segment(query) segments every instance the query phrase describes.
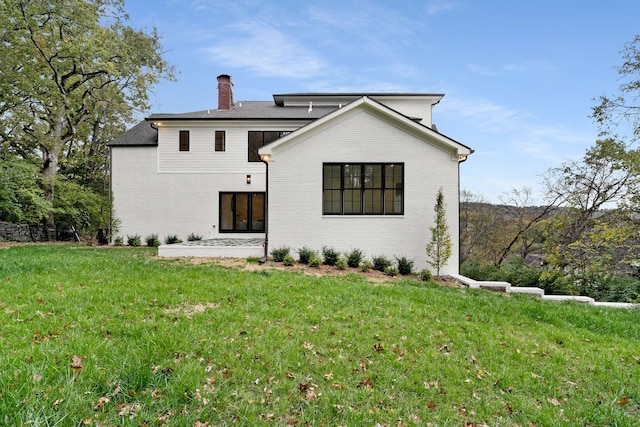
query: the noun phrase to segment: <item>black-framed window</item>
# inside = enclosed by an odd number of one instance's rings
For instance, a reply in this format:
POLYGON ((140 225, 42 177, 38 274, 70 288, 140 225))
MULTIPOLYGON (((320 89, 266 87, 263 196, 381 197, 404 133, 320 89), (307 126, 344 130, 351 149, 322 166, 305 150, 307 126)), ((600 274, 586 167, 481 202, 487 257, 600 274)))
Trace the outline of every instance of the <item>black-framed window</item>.
POLYGON ((221 192, 219 195, 219 226, 220 232, 235 233, 233 232, 249 233, 253 232, 258 233, 265 231, 265 192, 252 193, 244 192, 221 192))
POLYGON ((189 151, 190 149, 190 132, 187 130, 180 130, 179 133, 179 151, 189 151))
POLYGON ((404 215, 404 163, 323 163, 323 214, 328 215, 404 215))
POLYGON ((290 131, 248 131, 248 162, 257 162, 261 161, 258 153, 258 149, 263 146, 268 144, 290 133, 290 131))
POLYGON ((225 131, 215 131, 215 151, 224 152, 226 148, 226 135, 225 131))

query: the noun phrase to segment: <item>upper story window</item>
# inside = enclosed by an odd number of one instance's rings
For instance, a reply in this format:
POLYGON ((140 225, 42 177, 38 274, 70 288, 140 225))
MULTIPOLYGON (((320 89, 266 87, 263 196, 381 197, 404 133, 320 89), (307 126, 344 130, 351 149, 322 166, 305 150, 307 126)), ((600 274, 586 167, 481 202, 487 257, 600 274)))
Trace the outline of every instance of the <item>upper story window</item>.
POLYGON ((328 215, 404 215, 404 163, 324 163, 323 168, 323 214, 328 215))
POLYGON ((219 151, 224 152, 226 148, 225 146, 226 144, 226 135, 225 131, 215 131, 215 151, 219 151))
POLYGON ((268 144, 290 133, 289 131, 248 131, 248 162, 257 162, 261 161, 258 153, 258 149, 263 146, 268 144))
POLYGON ((189 151, 190 149, 190 132, 187 130, 180 130, 179 133, 179 151, 189 151))

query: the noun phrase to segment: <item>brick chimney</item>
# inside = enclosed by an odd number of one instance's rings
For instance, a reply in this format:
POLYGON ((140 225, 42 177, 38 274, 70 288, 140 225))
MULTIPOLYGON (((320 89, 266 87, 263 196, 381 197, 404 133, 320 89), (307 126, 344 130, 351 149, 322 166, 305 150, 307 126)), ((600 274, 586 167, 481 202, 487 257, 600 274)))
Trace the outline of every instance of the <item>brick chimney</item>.
POLYGON ((233 95, 233 83, 230 75, 222 74, 217 77, 218 85, 218 110, 231 110, 234 104, 233 95))

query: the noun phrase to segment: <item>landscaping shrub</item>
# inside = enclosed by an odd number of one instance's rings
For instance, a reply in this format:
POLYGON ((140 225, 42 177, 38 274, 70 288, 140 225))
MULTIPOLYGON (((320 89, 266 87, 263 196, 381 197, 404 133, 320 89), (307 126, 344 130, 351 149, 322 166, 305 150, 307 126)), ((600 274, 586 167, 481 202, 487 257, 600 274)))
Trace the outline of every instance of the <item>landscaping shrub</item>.
POLYGON ((519 258, 514 258, 501 265, 496 274, 498 280, 509 282, 514 286, 537 287, 543 270, 543 268, 528 265, 523 259, 518 257, 519 258))
POLYGON ((391 266, 386 267, 384 271, 385 274, 392 277, 397 276, 398 272, 398 270, 395 266, 391 266))
POLYGON ((404 275, 409 275, 412 273, 414 261, 409 259, 404 256, 400 258, 396 257, 397 266, 399 274, 404 275))
POLYGON ((123 237, 121 236, 117 236, 114 240, 113 244, 116 246, 123 246, 123 237))
POLYGON ((469 278, 482 281, 487 280, 499 280, 497 277, 498 272, 498 268, 491 264, 487 263, 483 263, 477 260, 473 259, 466 259, 460 267, 460 274, 469 278))
POLYGON ((346 269, 348 265, 348 261, 347 260, 344 256, 340 256, 336 262, 335 266, 340 270, 344 270, 346 269))
POLYGON ((293 256, 289 253, 287 253, 284 257, 282 261, 284 266, 294 266, 295 264, 295 260, 293 256))
POLYGON ((392 263, 387 257, 383 256, 375 256, 377 257, 373 257, 373 267, 374 269, 379 271, 384 272, 386 268, 392 265, 392 263))
POLYGON ((339 252, 331 248, 327 248, 326 246, 322 248, 323 262, 324 264, 332 266, 335 266, 340 256, 339 252))
POLYGON ((158 239, 158 234, 151 234, 145 238, 146 244, 147 246, 152 247, 158 247, 160 244, 159 237, 158 239))
POLYGON ((366 259, 364 259, 360 264, 360 268, 362 272, 366 272, 370 271, 373 266, 372 262, 366 259))
POLYGON ((611 278, 609 279, 603 279, 592 296, 599 301, 623 302, 638 303, 640 300, 640 281, 636 278, 611 278))
POLYGON ((432 277, 432 275, 431 271, 427 269, 422 269, 419 274, 422 281, 431 281, 432 277))
POLYGON ((136 234, 132 236, 127 235, 127 244, 130 246, 136 247, 141 245, 141 239, 140 235, 136 234))
POLYGON ((274 262, 283 262, 285 257, 290 254, 290 248, 286 246, 285 246, 278 248, 274 248, 271 252, 272 257, 274 262))
POLYGON ((187 237, 187 241, 199 241, 203 239, 203 236, 194 233, 190 233, 187 237))
POLYGON ((309 257, 308 264, 310 267, 315 268, 319 268, 321 264, 321 259, 318 253, 314 251, 313 251, 309 257))
POLYGON ((308 247, 304 246, 298 250, 299 259, 299 263, 304 264, 308 264, 311 257, 314 251, 308 247))
POLYGON ((182 241, 183 240, 179 239, 177 235, 167 235, 164 240, 166 244, 173 244, 182 243, 182 241))
POLYGON ((362 262, 363 256, 363 252, 359 249, 352 249, 347 255, 347 262, 348 266, 352 268, 356 268, 359 267, 361 262, 362 262))

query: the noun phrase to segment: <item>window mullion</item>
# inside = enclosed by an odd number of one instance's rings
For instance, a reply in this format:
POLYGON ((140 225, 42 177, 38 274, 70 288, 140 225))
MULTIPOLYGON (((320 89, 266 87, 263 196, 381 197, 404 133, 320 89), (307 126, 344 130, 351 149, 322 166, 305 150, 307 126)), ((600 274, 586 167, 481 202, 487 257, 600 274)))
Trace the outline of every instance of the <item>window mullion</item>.
POLYGON ((361 164, 360 167, 361 172, 360 183, 360 214, 363 215, 365 214, 365 168, 366 170, 365 164, 361 164))
POLYGON ((382 210, 382 214, 386 216, 386 169, 385 165, 381 165, 381 190, 382 210))
POLYGON ((253 214, 252 210, 252 206, 253 194, 248 194, 247 201, 248 206, 247 207, 247 231, 249 232, 253 231, 252 228, 252 214, 253 214))
POLYGON ((345 165, 341 163, 340 168, 340 215, 344 215, 344 193, 345 189, 344 182, 344 171, 345 165))

